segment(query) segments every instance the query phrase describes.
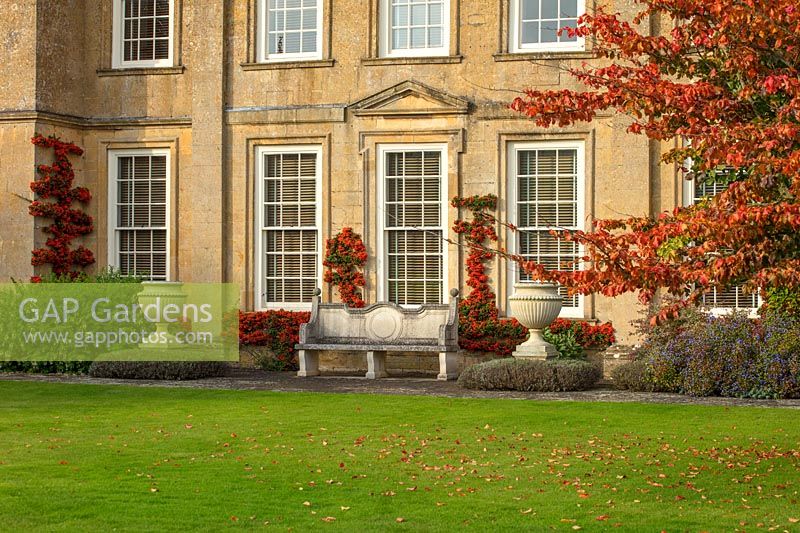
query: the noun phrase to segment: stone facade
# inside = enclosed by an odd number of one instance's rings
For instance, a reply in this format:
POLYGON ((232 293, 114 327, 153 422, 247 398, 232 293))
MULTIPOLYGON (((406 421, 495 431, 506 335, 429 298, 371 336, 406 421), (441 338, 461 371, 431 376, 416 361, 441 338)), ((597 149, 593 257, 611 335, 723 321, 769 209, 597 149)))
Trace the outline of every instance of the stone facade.
MULTIPOLYGON (((449 52, 435 57, 383 57, 380 44, 381 0, 321 0, 321 54, 313 60, 258 63, 259 0, 173 0, 171 66, 113 69, 114 3, 123 0, 24 0, 10 3, 0 20, 0 138, 5 153, 0 159, 0 280, 24 279, 35 273, 29 262, 30 250, 45 241, 27 212, 35 164, 49 155, 37 152, 28 140, 36 132, 58 135, 85 148, 85 155, 76 162, 77 182, 90 188, 95 198, 87 208, 96 217, 96 230, 84 243, 95 252, 100 268, 108 263, 108 214, 109 150, 165 147, 170 152, 170 278, 187 282, 231 282, 240 284, 243 309, 256 308, 256 176, 255 153, 260 146, 313 145, 321 148, 321 243, 347 225, 363 235, 368 251, 366 300, 377 300, 379 235, 377 229, 378 149, 385 144, 437 143, 446 147, 446 181, 448 196, 496 193, 501 199, 500 216, 507 216, 508 178, 507 155, 510 143, 521 141, 581 141, 585 149, 585 214, 587 218, 650 214, 674 207, 681 197, 681 183, 673 168, 658 164, 661 147, 625 132, 626 118, 608 115, 591 124, 543 130, 506 108, 517 92, 525 86, 554 89, 575 87, 566 69, 594 59, 590 51, 511 53, 508 42, 509 0, 449 0, 449 52)), ((583 318, 614 322, 623 343, 633 334, 628 322, 638 314, 636 299, 592 297, 583 302, 583 318)), ((464 289, 463 251, 449 243, 446 286, 464 289)), ((498 294, 507 295, 508 270, 498 260, 491 274, 498 294)), ((632 12, 634 2, 614 0, 613 10, 632 12)), ((443 226, 450 228, 460 212, 450 207, 443 226)), ((325 286, 324 301, 334 301, 334 292, 325 286)))

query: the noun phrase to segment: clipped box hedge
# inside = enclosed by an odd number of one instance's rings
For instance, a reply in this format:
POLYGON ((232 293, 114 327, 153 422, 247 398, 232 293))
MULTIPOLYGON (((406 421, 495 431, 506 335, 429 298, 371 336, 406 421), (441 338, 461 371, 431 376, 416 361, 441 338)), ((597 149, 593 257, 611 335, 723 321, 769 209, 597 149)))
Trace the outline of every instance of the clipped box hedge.
POLYGON ((585 360, 576 360, 558 359, 545 361, 505 358, 490 361, 469 367, 461 373, 458 382, 463 388, 482 390, 503 390, 541 392, 554 392, 586 390, 592 388, 602 377, 601 369, 597 365, 585 360))
POLYGON ((185 362, 178 361, 160 362, 101 361, 93 362, 89 370, 89 376, 97 378, 155 380, 192 380, 222 376, 226 369, 226 363, 209 361, 185 362))

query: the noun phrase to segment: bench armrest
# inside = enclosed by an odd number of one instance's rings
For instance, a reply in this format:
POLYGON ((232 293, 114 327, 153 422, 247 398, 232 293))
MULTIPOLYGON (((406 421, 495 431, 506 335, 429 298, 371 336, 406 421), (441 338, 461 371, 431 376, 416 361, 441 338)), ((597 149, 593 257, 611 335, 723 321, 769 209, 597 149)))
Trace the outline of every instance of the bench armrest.
POLYGON ((319 329, 319 307, 321 300, 321 294, 322 292, 320 288, 315 288, 312 299, 312 308, 309 322, 305 324, 301 324, 299 332, 299 343, 307 343, 309 338, 314 339, 319 337, 318 333, 319 329))
POLYGON ((448 346, 458 345, 458 334, 459 294, 459 290, 454 288, 450 292, 451 299, 450 297, 448 316, 447 322, 440 326, 439 339, 439 343, 442 345, 450 345, 448 346))

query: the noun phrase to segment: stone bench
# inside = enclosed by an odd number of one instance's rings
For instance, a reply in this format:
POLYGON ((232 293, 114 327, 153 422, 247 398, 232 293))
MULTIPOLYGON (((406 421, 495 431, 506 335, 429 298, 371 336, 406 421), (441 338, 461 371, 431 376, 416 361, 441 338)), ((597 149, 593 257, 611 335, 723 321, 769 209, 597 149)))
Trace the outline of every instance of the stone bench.
POLYGON ((392 303, 379 303, 360 309, 350 308, 343 304, 320 304, 321 291, 317 289, 314 294, 310 322, 301 326, 297 346, 300 369, 297 376, 304 377, 319 375, 319 351, 365 351, 367 358, 367 378, 372 379, 386 377, 386 352, 426 352, 439 355, 439 380, 448 380, 457 378, 458 334, 458 289, 452 289, 450 304, 427 304, 412 308, 404 308, 392 303))

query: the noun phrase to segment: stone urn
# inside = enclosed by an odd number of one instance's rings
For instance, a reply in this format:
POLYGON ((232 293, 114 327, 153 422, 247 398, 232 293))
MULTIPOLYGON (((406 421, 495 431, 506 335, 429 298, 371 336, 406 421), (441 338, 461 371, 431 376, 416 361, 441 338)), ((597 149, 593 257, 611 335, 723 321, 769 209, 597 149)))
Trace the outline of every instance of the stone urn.
POLYGON ((141 283, 143 290, 138 293, 138 301, 145 319, 155 326, 155 331, 150 334, 149 342, 142 342, 139 348, 161 348, 176 347, 172 341, 174 336, 169 332, 170 324, 175 324, 175 320, 164 320, 164 309, 170 306, 167 310, 172 318, 176 313, 176 307, 178 316, 182 316, 182 309, 187 296, 182 290, 183 282, 145 281, 141 283))
POLYGON ((521 324, 529 329, 530 335, 528 340, 518 346, 513 353, 514 358, 524 358, 545 360, 558 357, 559 353, 553 345, 545 341, 543 337, 543 330, 557 318, 562 308, 562 298, 558 293, 556 284, 543 282, 522 282, 514 285, 514 293, 509 299, 511 313, 521 324))

